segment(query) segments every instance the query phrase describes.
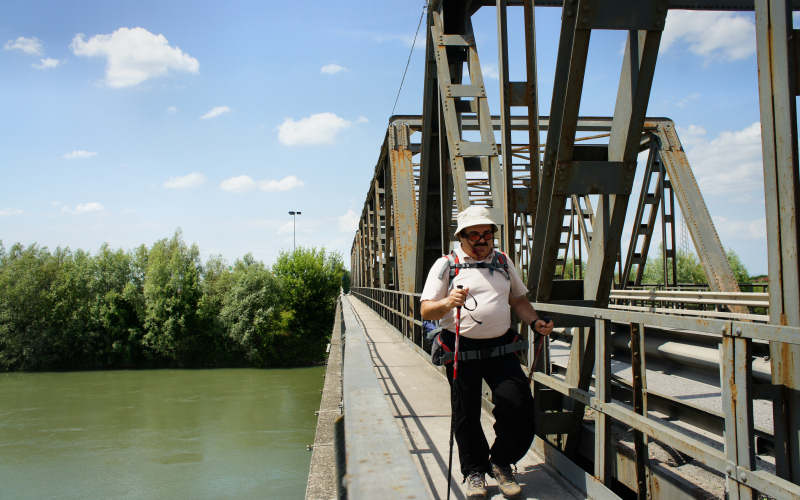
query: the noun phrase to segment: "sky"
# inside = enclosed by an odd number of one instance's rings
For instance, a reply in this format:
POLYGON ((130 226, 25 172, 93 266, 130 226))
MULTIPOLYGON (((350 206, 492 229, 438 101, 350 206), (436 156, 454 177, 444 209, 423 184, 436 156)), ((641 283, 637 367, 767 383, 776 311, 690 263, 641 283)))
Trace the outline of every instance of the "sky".
MULTIPOLYGON (((0 127, 0 239, 7 248, 15 242, 96 251, 105 242, 113 248, 129 249, 169 237, 180 228, 185 242, 197 244, 203 258, 218 254, 230 262, 248 253, 269 265, 294 245, 340 252, 349 267, 351 244, 407 61, 409 65, 395 114, 421 114, 424 70, 424 24, 414 45, 415 31, 425 3, 421 0, 313 2, 63 1, 7 0, 0 4, 0 101, 4 119, 0 127)), ((753 13, 669 11, 647 114, 673 119, 724 246, 739 255, 752 275, 767 272, 754 19, 753 13)), ((581 107, 581 115, 612 115, 626 34, 595 30, 592 35, 581 107)), ((560 22, 560 8, 536 8, 537 48, 541 115, 549 112, 560 22)), ((499 114, 496 11, 485 6, 472 18, 491 111, 499 114)), ((521 80, 524 74, 522 16, 520 8, 509 8, 511 80, 521 80)))

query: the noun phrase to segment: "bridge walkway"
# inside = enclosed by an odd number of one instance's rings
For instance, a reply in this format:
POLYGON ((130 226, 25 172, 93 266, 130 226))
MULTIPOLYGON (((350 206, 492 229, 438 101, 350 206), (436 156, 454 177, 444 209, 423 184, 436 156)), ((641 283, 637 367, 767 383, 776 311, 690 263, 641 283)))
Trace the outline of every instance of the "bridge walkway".
MULTIPOLYGON (((432 498, 446 498, 450 421, 449 387, 443 372, 434 366, 392 326, 358 299, 350 296, 342 296, 349 303, 363 325, 374 369, 409 451, 432 498)), ((565 500, 584 497, 562 478, 532 450, 517 464, 517 477, 524 490, 520 498, 565 500)), ((454 448, 453 467, 452 498, 464 498, 457 452, 454 448)), ((483 416, 483 426, 490 442, 493 438, 491 413, 484 407, 483 416)), ((490 498, 503 498, 493 479, 487 477, 490 498)))

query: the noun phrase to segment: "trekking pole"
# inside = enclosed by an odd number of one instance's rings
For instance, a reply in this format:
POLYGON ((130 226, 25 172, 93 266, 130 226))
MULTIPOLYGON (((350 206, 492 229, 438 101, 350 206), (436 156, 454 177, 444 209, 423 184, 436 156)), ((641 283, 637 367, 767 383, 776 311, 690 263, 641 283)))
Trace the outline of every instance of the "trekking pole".
MULTIPOLYGON (((544 335, 540 334, 541 338, 535 354, 531 365, 529 369, 528 384, 530 385, 532 380, 535 367, 537 364, 542 348, 544 344, 544 335)), ((550 318, 546 317, 539 318, 546 323, 550 323, 550 318)), ((533 331, 537 333, 534 326, 533 331)))
MULTIPOLYGON (((457 375, 460 330, 461 306, 458 306, 456 313, 456 334, 454 350, 454 357, 453 374, 451 388, 451 420, 449 442, 448 476, 447 481, 447 500, 450 499, 452 468, 453 445, 454 437, 454 428, 453 423, 454 419, 454 415, 452 407, 453 403, 453 397, 457 375)), ((463 285, 457 285, 457 289, 462 289, 463 285)))

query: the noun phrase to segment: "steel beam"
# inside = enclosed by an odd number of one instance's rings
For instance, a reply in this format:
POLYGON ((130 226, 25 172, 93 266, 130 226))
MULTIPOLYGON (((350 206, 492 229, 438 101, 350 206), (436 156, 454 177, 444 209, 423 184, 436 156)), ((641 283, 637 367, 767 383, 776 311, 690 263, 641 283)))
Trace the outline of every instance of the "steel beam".
MULTIPOLYGON (((800 326, 800 260, 797 255, 800 244, 800 220, 797 213, 800 208, 800 181, 798 177, 798 147, 796 101, 797 88, 793 39, 798 35, 792 27, 792 19, 789 2, 759 0, 755 1, 757 52, 761 119, 770 287, 770 321, 775 324, 800 326)), ((800 346, 775 343, 770 346, 774 384, 782 389, 781 396, 773 402, 776 443, 776 464, 779 475, 800 485, 800 346)))
POLYGON ((414 176, 412 160, 412 154, 409 148, 410 135, 408 126, 403 124, 395 124, 389 128, 389 163, 391 172, 393 231, 395 268, 397 289, 402 291, 411 292, 415 291, 416 264, 417 234, 417 210, 414 186, 414 176))

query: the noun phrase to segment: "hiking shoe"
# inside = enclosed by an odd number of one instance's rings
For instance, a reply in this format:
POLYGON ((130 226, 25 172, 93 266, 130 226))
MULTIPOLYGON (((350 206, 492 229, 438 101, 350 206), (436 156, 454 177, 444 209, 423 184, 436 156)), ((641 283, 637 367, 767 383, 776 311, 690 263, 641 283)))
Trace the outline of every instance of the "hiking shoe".
POLYGON ((521 494, 521 488, 515 479, 512 469, 510 465, 503 465, 503 466, 492 463, 491 466, 491 474, 497 482, 499 488, 505 497, 509 498, 517 496, 521 494))
POLYGON ((466 494, 467 498, 486 498, 487 496, 486 483, 484 473, 480 472, 471 472, 466 479, 466 494))

